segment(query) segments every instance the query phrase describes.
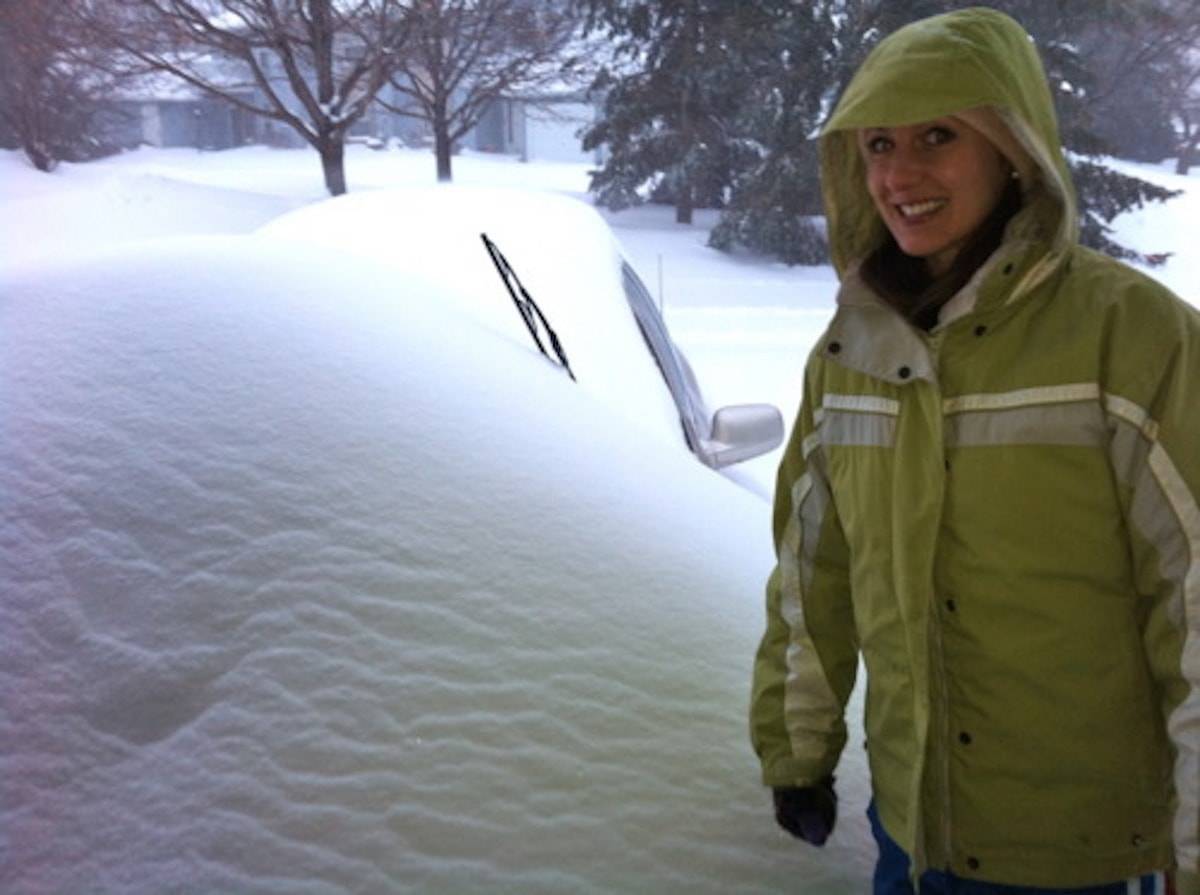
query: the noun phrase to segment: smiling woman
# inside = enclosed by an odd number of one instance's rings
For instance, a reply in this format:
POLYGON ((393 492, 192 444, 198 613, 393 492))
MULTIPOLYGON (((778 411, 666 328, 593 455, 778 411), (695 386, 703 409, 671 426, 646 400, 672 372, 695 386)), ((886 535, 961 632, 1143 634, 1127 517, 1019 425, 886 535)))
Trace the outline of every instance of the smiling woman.
POLYGON ((841 281, 837 314, 809 359, 802 407, 780 469, 775 509, 777 566, 769 581, 767 627, 756 662, 751 730, 780 825, 812 844, 824 844, 836 814, 833 773, 847 736, 844 715, 861 656, 869 679, 865 717, 873 800, 869 814, 879 849, 874 892, 942 894, 1161 892, 1162 872, 1172 870, 1180 895, 1200 894, 1200 586, 1200 420, 1195 411, 1200 370, 1200 316, 1150 279, 1077 245, 1077 213, 1048 87, 1033 43, 1017 22, 991 9, 974 8, 916 22, 880 42, 846 89, 822 136, 822 177, 832 254, 841 281))
POLYGON ((948 271, 965 243, 976 233, 997 206, 1015 170, 983 134, 959 119, 948 118, 891 128, 866 128, 859 131, 859 143, 867 168, 868 188, 877 210, 903 253, 924 259, 931 277, 940 277, 948 271))

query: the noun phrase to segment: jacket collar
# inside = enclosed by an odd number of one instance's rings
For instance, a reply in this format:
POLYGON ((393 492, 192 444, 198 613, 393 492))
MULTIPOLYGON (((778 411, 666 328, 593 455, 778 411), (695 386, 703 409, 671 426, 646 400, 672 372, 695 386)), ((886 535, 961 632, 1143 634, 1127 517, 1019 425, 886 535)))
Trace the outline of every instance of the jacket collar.
MULTIPOLYGON (((919 379, 936 380, 936 370, 927 337, 865 284, 860 272, 861 263, 854 263, 843 276, 837 298, 837 311, 816 351, 833 363, 900 386, 919 379)), ((965 285, 942 307, 934 334, 964 317, 987 314, 1011 306, 1030 295, 1061 266, 1066 254, 1048 240, 1046 208, 1035 200, 1015 217, 1007 229, 1004 242, 965 285)))
POLYGON ((927 345, 917 330, 867 286, 855 264, 843 277, 837 300, 838 308, 817 350, 828 361, 901 386, 916 379, 934 380, 934 368, 927 345))

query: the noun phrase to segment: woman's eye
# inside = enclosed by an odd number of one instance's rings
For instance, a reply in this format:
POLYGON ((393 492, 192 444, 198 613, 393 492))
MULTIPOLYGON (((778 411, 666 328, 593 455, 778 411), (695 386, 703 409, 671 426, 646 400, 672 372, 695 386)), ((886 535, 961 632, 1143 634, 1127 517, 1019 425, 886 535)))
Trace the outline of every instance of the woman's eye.
POLYGON ((931 128, 925 132, 924 139, 927 145, 934 146, 942 145, 950 142, 956 139, 956 133, 952 130, 946 127, 939 126, 931 128))
POLYGON ((883 136, 876 136, 867 140, 866 147, 870 154, 879 154, 887 151, 892 145, 891 140, 883 136))

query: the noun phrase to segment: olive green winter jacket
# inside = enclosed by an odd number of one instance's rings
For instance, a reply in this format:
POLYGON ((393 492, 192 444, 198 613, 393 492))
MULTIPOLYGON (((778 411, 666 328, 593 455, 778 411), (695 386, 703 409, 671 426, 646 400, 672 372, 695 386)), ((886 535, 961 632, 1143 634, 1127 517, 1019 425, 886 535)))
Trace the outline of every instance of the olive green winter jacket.
POLYGON ((991 10, 971 9, 909 25, 880 44, 848 87, 822 137, 822 170, 832 252, 842 283, 835 317, 808 361, 802 406, 778 476, 774 522, 778 562, 768 584, 767 627, 756 661, 751 714, 752 738, 769 786, 807 786, 834 770, 847 735, 843 715, 861 657, 866 673, 865 727, 874 798, 884 827, 914 859, 914 874, 931 865, 967 878, 1021 885, 1072 887, 1115 881, 1177 865, 1180 893, 1200 893, 1200 471, 1200 316, 1150 279, 1076 244, 1075 205, 1046 83, 1034 46, 1017 23, 991 10), (945 307, 931 332, 916 329, 867 289, 855 271, 884 233, 867 193, 854 129, 909 124, 979 107, 992 107, 1035 161, 1037 174, 999 249, 945 307))

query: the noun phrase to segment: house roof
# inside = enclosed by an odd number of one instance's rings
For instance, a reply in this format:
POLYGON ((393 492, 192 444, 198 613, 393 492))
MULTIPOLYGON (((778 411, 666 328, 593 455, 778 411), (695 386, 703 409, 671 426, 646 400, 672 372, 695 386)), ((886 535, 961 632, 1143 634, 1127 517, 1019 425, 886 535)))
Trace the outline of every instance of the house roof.
MULTIPOLYGON (((206 96, 204 91, 178 76, 164 70, 155 70, 134 76, 122 82, 114 91, 114 99, 142 102, 162 102, 198 100, 206 96)), ((248 92, 253 89, 252 82, 244 64, 238 60, 205 53, 179 59, 180 67, 195 74, 199 78, 221 89, 235 91, 242 88, 248 92)))

